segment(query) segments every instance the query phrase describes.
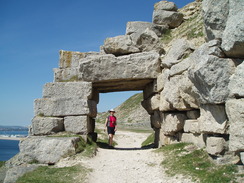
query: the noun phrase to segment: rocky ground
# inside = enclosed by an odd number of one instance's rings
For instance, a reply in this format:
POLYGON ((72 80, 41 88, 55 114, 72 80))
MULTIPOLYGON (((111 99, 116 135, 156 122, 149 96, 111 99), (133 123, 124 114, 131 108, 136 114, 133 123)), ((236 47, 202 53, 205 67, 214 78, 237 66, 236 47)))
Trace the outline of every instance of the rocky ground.
POLYGON ((68 166, 68 164, 74 165, 78 162, 84 166, 92 170, 89 175, 87 179, 87 183, 110 183, 114 182, 121 183, 140 183, 149 183, 147 182, 156 183, 191 183, 191 181, 180 176, 169 177, 165 174, 164 169, 160 164, 164 158, 162 154, 154 153, 155 149, 141 149, 141 143, 146 139, 149 134, 147 133, 140 133, 125 131, 119 131, 116 133, 115 140, 118 145, 115 146, 115 149, 111 149, 99 148, 96 156, 92 158, 88 158, 71 161, 63 161, 59 162, 58 166, 68 166))

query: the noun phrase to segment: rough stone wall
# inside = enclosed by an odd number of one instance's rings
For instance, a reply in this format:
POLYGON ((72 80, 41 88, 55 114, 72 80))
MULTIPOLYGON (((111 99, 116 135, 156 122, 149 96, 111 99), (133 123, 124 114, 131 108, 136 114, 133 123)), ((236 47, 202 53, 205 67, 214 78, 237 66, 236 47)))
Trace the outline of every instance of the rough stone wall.
POLYGON ((243 82, 244 77, 243 48, 243 29, 243 13, 244 7, 242 1, 228 1, 204 0, 202 4, 204 25, 207 35, 206 40, 208 41, 199 47, 193 46, 191 41, 184 39, 174 40, 170 49, 167 50, 166 54, 161 56, 161 65, 162 71, 155 83, 147 93, 142 104, 152 117, 152 126, 154 127, 158 145, 165 145, 180 141, 193 143, 202 148, 206 148, 207 152, 221 162, 238 163, 244 162, 243 156, 244 152, 244 143, 243 127, 244 122, 243 113, 244 109, 243 96, 244 87, 243 82), (236 14, 236 7, 239 11, 236 14))
POLYGON ((92 52, 84 53, 68 51, 60 51, 60 57, 59 68, 54 69, 54 82, 45 84, 43 91, 43 98, 35 100, 34 109, 35 113, 30 130, 31 137, 21 143, 21 149, 16 161, 9 161, 9 167, 21 162, 26 162, 36 159, 44 163, 55 163, 61 158, 66 156, 67 152, 76 153, 76 143, 80 140, 76 138, 65 139, 45 138, 49 135, 64 132, 84 135, 93 134, 95 126, 95 118, 97 114, 96 107, 99 101, 99 93, 106 92, 134 90, 143 90, 144 101, 142 105, 150 115, 151 125, 155 132, 155 144, 159 146, 177 142, 191 142, 202 148, 206 148, 207 152, 221 161, 231 158, 232 163, 244 162, 244 119, 243 115, 244 107, 244 94, 243 31, 243 20, 236 17, 243 17, 243 1, 230 1, 204 0, 202 4, 204 23, 207 35, 206 42, 199 47, 195 45, 195 40, 186 40, 187 36, 172 41, 165 47, 164 38, 171 29, 177 30, 177 27, 200 11, 201 2, 195 2, 188 6, 189 12, 179 11, 174 3, 162 1, 154 5, 153 22, 128 22, 125 35, 116 36, 105 40, 100 52, 92 52), (60 151, 59 155, 54 159, 43 155, 43 152, 50 153, 50 146, 55 147, 53 152, 60 151), (233 13, 235 6, 239 9, 238 14, 233 13), (38 143, 43 145, 44 150, 40 150, 38 143), (226 11, 223 12, 219 7, 224 7, 226 11), (61 144, 67 142, 66 147, 61 144), (219 6, 214 6, 217 2, 219 6), (64 149, 59 149, 61 145, 64 149))

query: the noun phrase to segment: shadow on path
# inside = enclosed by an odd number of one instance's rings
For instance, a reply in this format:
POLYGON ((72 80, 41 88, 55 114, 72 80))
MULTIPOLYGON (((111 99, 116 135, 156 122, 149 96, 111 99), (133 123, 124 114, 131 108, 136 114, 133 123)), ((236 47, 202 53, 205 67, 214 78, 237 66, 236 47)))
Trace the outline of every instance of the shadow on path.
POLYGON ((154 144, 150 144, 146 146, 138 147, 127 148, 119 147, 112 147, 107 144, 108 143, 101 142, 97 142, 97 146, 103 149, 111 149, 115 150, 128 151, 143 150, 151 149, 156 148, 154 144))

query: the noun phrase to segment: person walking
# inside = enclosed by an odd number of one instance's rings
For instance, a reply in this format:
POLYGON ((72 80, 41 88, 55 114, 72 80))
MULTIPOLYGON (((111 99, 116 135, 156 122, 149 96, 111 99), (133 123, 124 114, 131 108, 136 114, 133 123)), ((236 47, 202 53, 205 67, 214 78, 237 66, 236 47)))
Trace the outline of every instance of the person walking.
POLYGON ((110 109, 109 111, 110 115, 106 118, 105 123, 105 129, 107 129, 108 136, 109 138, 108 140, 109 148, 113 148, 113 138, 115 134, 115 132, 117 129, 117 120, 115 116, 114 117, 115 111, 114 109, 110 109))

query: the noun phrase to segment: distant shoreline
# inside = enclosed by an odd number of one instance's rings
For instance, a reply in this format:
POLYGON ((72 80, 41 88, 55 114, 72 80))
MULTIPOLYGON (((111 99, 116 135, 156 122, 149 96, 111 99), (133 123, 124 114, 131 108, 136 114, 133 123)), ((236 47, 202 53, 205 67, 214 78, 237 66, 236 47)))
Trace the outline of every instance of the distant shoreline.
POLYGON ((25 139, 25 137, 20 138, 22 137, 0 137, 0 140, 18 140, 19 141, 25 139))

